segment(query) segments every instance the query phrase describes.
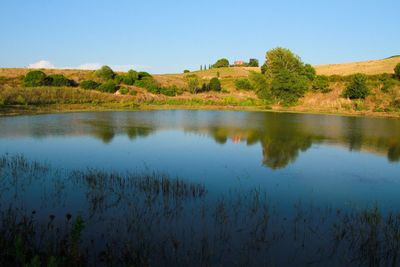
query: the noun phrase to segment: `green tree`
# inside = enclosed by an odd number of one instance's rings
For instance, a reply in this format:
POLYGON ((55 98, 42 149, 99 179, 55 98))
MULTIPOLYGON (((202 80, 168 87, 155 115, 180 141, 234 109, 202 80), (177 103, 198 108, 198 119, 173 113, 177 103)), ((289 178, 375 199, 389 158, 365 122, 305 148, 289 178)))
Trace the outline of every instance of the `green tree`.
POLYGON ((251 58, 249 61, 249 62, 248 66, 251 67, 259 67, 259 63, 258 59, 251 58))
POLYGON ((343 93, 343 96, 352 99, 363 99, 367 97, 369 93, 369 91, 367 85, 367 79, 366 75, 358 73, 352 76, 350 81, 345 90, 343 93))
POLYGON ((50 78, 49 80, 45 73, 39 70, 32 70, 34 71, 29 71, 24 78, 24 86, 29 87, 33 87, 49 85, 50 83, 50 78))
POLYGON ((251 83, 249 79, 247 78, 239 78, 235 80, 235 87, 240 90, 252 90, 253 88, 251 83))
POLYGON ((204 70, 203 69, 203 66, 201 64, 200 66, 200 71, 204 70))
POLYGON ((101 79, 104 81, 112 80, 115 76, 115 74, 113 70, 108 66, 103 66, 98 70, 96 71, 96 75, 101 79))
POLYGON ((398 63, 394 69, 395 77, 396 78, 400 80, 400 63, 398 63))
POLYGON ((265 73, 267 77, 272 78, 276 75, 278 75, 281 71, 285 71, 291 73, 303 74, 304 70, 304 65, 300 58, 288 49, 279 47, 274 49, 270 50, 266 53, 266 60, 265 73))
POLYGON ((128 85, 132 85, 134 84, 137 79, 138 81, 139 76, 137 72, 134 70, 130 70, 124 75, 123 80, 124 84, 128 85))
POLYGON ((272 81, 271 88, 271 92, 276 99, 281 103, 285 105, 292 105, 296 103, 298 99, 303 96, 308 87, 308 82, 306 77, 299 74, 295 72, 290 72, 287 70, 283 70, 277 73, 272 81))
MULTIPOLYGON (((297 102, 298 98, 302 97, 309 86, 310 80, 314 78, 315 75, 314 70, 311 65, 305 66, 300 57, 291 52, 289 49, 279 47, 266 52, 266 61, 262 69, 268 81, 267 85, 271 86, 269 91, 267 88, 266 92, 270 91, 271 94, 275 100, 285 105, 291 105, 297 102)), ((261 94, 261 97, 270 96, 269 94, 261 94)))
POLYGON ((213 68, 218 68, 229 67, 229 60, 225 58, 224 58, 217 60, 217 61, 213 66, 213 68))
POLYGON ((219 91, 217 92, 221 91, 221 84, 219 79, 214 77, 214 78, 211 79, 209 85, 209 89, 213 91, 219 91))

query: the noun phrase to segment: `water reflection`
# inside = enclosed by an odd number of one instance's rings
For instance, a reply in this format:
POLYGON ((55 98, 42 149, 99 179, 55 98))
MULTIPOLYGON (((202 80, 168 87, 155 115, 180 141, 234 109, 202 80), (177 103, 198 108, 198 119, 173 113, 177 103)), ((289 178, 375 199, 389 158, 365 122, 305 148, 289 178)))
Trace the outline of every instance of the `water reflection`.
POLYGON ((393 119, 383 119, 294 114, 284 114, 253 112, 183 111, 174 111, 118 112, 83 113, 0 118, 0 139, 32 137, 41 139, 52 136, 90 136, 100 140, 105 144, 110 144, 116 136, 125 135, 131 140, 141 137, 147 137, 156 132, 170 129, 208 136, 220 145, 231 145, 241 143, 249 145, 262 145, 262 163, 266 166, 273 169, 283 168, 294 162, 302 152, 306 151, 314 144, 327 144, 346 148, 350 151, 360 151, 385 156, 391 162, 400 162, 400 121, 393 119))

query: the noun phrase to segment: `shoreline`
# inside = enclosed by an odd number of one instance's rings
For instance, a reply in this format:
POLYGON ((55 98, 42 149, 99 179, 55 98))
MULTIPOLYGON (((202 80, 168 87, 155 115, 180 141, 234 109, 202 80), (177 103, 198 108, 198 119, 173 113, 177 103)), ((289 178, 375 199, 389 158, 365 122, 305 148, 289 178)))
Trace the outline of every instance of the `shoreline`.
POLYGON ((300 114, 323 115, 357 117, 376 118, 387 118, 400 119, 400 112, 384 112, 362 111, 340 112, 336 112, 316 110, 299 110, 288 108, 274 108, 266 109, 261 106, 243 106, 221 105, 145 105, 129 106, 110 103, 112 104, 98 105, 77 104, 57 105, 35 106, 15 106, 3 108, 0 108, 0 117, 31 115, 56 114, 61 113, 92 112, 128 111, 168 110, 207 110, 232 111, 255 112, 287 113, 300 114))

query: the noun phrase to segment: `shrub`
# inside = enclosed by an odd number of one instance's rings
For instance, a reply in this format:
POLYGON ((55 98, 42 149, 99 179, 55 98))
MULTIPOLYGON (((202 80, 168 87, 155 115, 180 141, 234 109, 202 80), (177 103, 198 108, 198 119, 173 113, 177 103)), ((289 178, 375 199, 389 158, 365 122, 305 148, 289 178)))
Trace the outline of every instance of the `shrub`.
POLYGON ((259 98, 266 100, 270 100, 273 98, 272 97, 269 84, 267 79, 265 75, 263 74, 252 71, 251 73, 250 71, 249 78, 250 82, 253 89, 256 93, 259 98))
POLYGON ((391 78, 386 78, 382 79, 382 84, 381 91, 385 93, 387 93, 393 88, 395 84, 395 80, 391 78))
POLYGON ((90 90, 97 89, 100 85, 100 84, 92 80, 85 80, 80 83, 80 87, 84 89, 90 90))
POLYGON ((369 91, 367 85, 367 79, 366 75, 362 74, 356 74, 352 76, 351 80, 343 93, 343 96, 352 99, 363 99, 367 97, 369 93, 369 91))
POLYGON ((141 80, 145 78, 152 77, 152 75, 147 72, 139 72, 138 75, 138 79, 141 80))
POLYGON ((160 93, 167 96, 176 96, 179 90, 177 87, 177 86, 174 85, 169 87, 164 87, 160 88, 160 93))
POLYGON ((1 95, 0 98, 0 107, 4 105, 5 105, 5 101, 3 97, 1 95))
POLYGON ((35 87, 49 85, 50 83, 50 81, 44 72, 37 70, 33 70, 35 71, 29 71, 24 78, 24 86, 29 87, 35 87))
POLYGON ((219 79, 214 77, 214 78, 211 79, 209 83, 209 89, 213 91, 219 91, 217 92, 221 91, 221 84, 219 79))
POLYGON ((182 72, 184 73, 190 73, 190 70, 187 70, 187 69, 182 72))
POLYGON ((135 85, 139 87, 145 88, 148 92, 155 94, 159 94, 160 92, 160 86, 157 82, 156 80, 155 80, 151 77, 145 77, 141 79, 135 81, 135 85))
POLYGON ((123 83, 127 85, 132 85, 134 84, 137 79, 138 81, 139 75, 136 71, 132 70, 129 70, 126 75, 125 75, 123 79, 123 83))
POLYGON ((129 89, 125 87, 123 87, 118 90, 120 94, 124 95, 129 93, 129 89))
POLYGON ((235 80, 235 85, 237 89, 242 90, 252 90, 253 88, 251 83, 249 79, 247 78, 239 78, 235 80))
POLYGON ((319 76, 316 76, 312 84, 312 88, 314 91, 318 91, 324 93, 326 93, 331 91, 333 90, 329 88, 329 79, 327 76, 321 75, 317 75, 319 76))
POLYGON ((49 82, 51 86, 59 87, 68 86, 72 86, 76 83, 72 80, 67 79, 64 75, 58 74, 48 75, 49 82))
POLYGON ((395 78, 399 79, 400 81, 400 63, 398 63, 394 69, 394 74, 395 78))
POLYGON ((115 76, 115 74, 113 70, 108 66, 102 66, 100 69, 95 72, 98 77, 104 81, 112 80, 115 76))
POLYGON ((200 82, 198 76, 194 75, 189 75, 185 78, 187 78, 187 83, 188 89, 190 93, 195 94, 199 92, 201 88, 199 88, 200 82))
POLYGON ((137 91, 133 90, 132 89, 129 93, 130 95, 135 96, 137 95, 137 91))
POLYGON ((99 86, 98 89, 99 91, 104 92, 111 93, 115 93, 118 89, 118 87, 116 83, 112 80, 109 80, 99 86))
POLYGON ((224 58, 218 60, 217 61, 213 66, 213 68, 216 68, 229 67, 229 63, 228 59, 224 58))

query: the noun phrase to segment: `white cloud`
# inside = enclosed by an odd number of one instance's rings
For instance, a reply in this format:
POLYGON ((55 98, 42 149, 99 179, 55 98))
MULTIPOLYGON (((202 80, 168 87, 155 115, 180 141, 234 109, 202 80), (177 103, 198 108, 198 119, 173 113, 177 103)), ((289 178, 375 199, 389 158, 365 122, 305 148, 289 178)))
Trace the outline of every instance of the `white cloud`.
MULTIPOLYGON (((50 62, 51 61, 44 60, 40 60, 40 61, 28 65, 28 68, 36 68, 57 69, 70 69, 91 70, 95 70, 106 64, 96 63, 85 63, 80 65, 76 67, 57 67, 50 62)), ((115 71, 128 71, 129 69, 133 69, 141 71, 144 70, 150 69, 150 68, 146 66, 132 65, 108 65, 115 71)))
POLYGON ((41 68, 52 69, 56 68, 50 61, 44 60, 40 60, 40 61, 28 65, 28 68, 41 68))

